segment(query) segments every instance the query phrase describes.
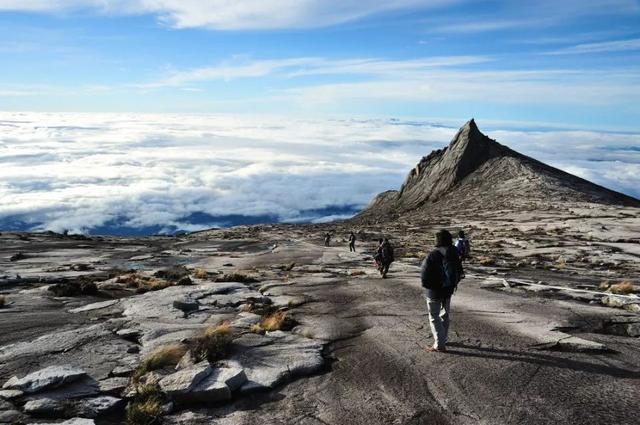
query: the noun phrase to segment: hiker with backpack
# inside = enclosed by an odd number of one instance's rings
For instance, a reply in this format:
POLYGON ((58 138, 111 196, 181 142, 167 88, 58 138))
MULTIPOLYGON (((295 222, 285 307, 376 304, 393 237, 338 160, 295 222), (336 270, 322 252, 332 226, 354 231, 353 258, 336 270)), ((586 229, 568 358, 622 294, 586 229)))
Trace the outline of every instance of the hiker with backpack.
POLYGON ((353 231, 351 231, 349 237, 348 241, 349 243, 349 251, 351 252, 355 252, 355 245, 356 237, 353 231))
POLYGON ((330 233, 326 233, 324 239, 324 243, 326 247, 330 247, 331 235, 330 233))
POLYGON ((425 349, 429 352, 445 352, 450 321, 450 304, 451 298, 463 274, 462 263, 457 250, 453 245, 451 233, 443 229, 436 233, 436 248, 430 252, 421 265, 421 279, 422 285, 426 290, 425 296, 429 314, 429 322, 434 341, 433 346, 425 349))
POLYGON ((393 248, 387 238, 384 238, 380 244, 376 257, 379 258, 379 270, 382 278, 386 278, 390 266, 393 261, 395 261, 393 248))
POLYGON ((455 247, 457 250, 461 261, 464 261, 469 258, 470 252, 470 242, 466 237, 464 231, 460 230, 458 233, 458 238, 455 243, 455 247))

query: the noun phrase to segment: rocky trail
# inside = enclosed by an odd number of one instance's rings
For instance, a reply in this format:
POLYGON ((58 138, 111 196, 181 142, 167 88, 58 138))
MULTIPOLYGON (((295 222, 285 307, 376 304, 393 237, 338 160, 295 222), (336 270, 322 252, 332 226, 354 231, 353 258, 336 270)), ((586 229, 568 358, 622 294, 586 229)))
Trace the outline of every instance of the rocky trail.
MULTIPOLYGON (((491 254, 490 239, 478 228, 478 257, 468 264, 467 276, 454 298, 450 351, 444 355, 424 352, 431 340, 418 274, 419 258, 412 257, 411 232, 383 229, 384 234, 395 234, 400 255, 387 279, 381 279, 372 265, 374 228, 361 230, 357 253, 349 253, 345 244, 326 248, 320 243, 327 226, 277 226, 214 231, 174 238, 78 240, 53 234, 3 234, 2 264, 6 275, 0 289, 8 304, 0 310, 0 372, 1 392, 0 419, 10 423, 53 423, 80 417, 88 423, 122 423, 126 405, 136 401, 132 377, 149 354, 169 344, 182 344, 223 321, 230 324, 235 339, 223 360, 165 367, 145 374, 143 379, 161 388, 163 424, 233 424, 272 423, 276 424, 571 423, 633 423, 640 389, 639 316, 631 307, 640 303, 634 294, 617 296, 593 289, 577 290, 567 269, 513 267, 509 264, 485 266, 480 253, 491 254), (291 323, 280 330, 266 332, 255 325, 274 311, 285 311, 291 323), (176 264, 186 270, 189 281, 141 291, 141 286, 157 285, 176 264), (80 281, 88 293, 55 293, 80 281), (616 308, 603 306, 600 300, 611 296, 624 301, 616 308), (550 276, 556 279, 548 284, 537 279, 550 276), (568 279, 554 288, 562 274, 568 279), (24 258, 9 261, 19 251, 24 258)), ((330 227, 339 234, 344 233, 339 224, 330 227)), ((638 263, 623 266, 625 274, 638 263)), ((521 258, 538 258, 533 251, 521 258)), ((594 254, 602 246, 592 245, 594 254)))

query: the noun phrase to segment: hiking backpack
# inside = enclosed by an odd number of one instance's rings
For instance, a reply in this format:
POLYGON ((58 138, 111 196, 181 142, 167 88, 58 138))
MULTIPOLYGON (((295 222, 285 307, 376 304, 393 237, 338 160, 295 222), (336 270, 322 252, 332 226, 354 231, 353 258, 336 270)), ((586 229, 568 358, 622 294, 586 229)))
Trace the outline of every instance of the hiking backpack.
POLYGON ((470 244, 467 238, 458 238, 458 239, 455 244, 455 247, 461 259, 465 259, 469 257, 470 251, 470 244))
POLYGON ((453 261, 448 259, 446 249, 438 249, 442 255, 441 273, 442 271, 441 280, 441 288, 444 289, 455 288, 461 279, 460 270, 458 266, 457 261, 453 261))

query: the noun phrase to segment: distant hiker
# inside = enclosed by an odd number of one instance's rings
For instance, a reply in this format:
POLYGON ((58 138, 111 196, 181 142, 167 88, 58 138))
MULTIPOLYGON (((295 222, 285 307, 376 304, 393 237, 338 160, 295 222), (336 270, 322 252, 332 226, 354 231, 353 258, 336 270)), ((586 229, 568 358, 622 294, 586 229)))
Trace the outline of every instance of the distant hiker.
POLYGON ((326 233, 324 239, 324 243, 326 247, 330 246, 331 235, 330 233, 326 233))
POLYGON ((421 278, 422 286, 427 290, 425 296, 427 303, 431 331, 434 339, 433 347, 428 347, 427 351, 433 352, 446 351, 450 318, 450 301, 458 283, 463 275, 462 263, 458 254, 452 243, 452 235, 446 230, 440 230, 436 235, 436 248, 428 254, 421 266, 421 278))
POLYGON ((458 252, 461 261, 465 261, 469 257, 470 253, 470 244, 469 240, 465 236, 464 231, 460 230, 458 233, 458 238, 455 243, 455 247, 458 252))
POLYGON ((355 252, 355 245, 356 237, 353 231, 351 231, 349 237, 348 242, 349 240, 349 248, 350 252, 355 252))
POLYGON ((381 266, 381 262, 382 256, 381 251, 381 247, 384 240, 381 238, 379 239, 378 240, 378 245, 376 249, 376 253, 373 258, 374 258, 374 262, 376 267, 376 269, 380 270, 381 266))
POLYGON ((395 259, 394 256, 394 251, 388 239, 384 238, 380 244, 376 255, 379 259, 379 270, 382 278, 386 278, 391 264, 395 259))

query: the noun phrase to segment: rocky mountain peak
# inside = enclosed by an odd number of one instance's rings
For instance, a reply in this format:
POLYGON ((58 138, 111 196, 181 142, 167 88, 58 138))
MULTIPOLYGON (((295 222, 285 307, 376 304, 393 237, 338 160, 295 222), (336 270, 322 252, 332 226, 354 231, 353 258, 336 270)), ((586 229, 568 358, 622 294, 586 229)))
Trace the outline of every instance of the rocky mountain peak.
POLYGON ((463 126, 459 130, 450 143, 446 148, 434 151, 422 158, 415 168, 411 170, 399 192, 399 196, 412 205, 421 203, 427 200, 433 200, 449 190, 468 175, 481 166, 489 159, 501 154, 506 154, 509 150, 488 137, 481 132, 472 118, 463 126))
POLYGON ((378 195, 359 216, 395 216, 421 208, 463 203, 467 205, 474 204, 486 209, 490 205, 497 207, 524 205, 536 200, 542 203, 566 201, 589 202, 634 206, 640 206, 639 200, 597 185, 521 154, 495 141, 481 132, 473 118, 463 125, 445 148, 436 150, 423 157, 407 176, 399 191, 388 191, 378 195))

